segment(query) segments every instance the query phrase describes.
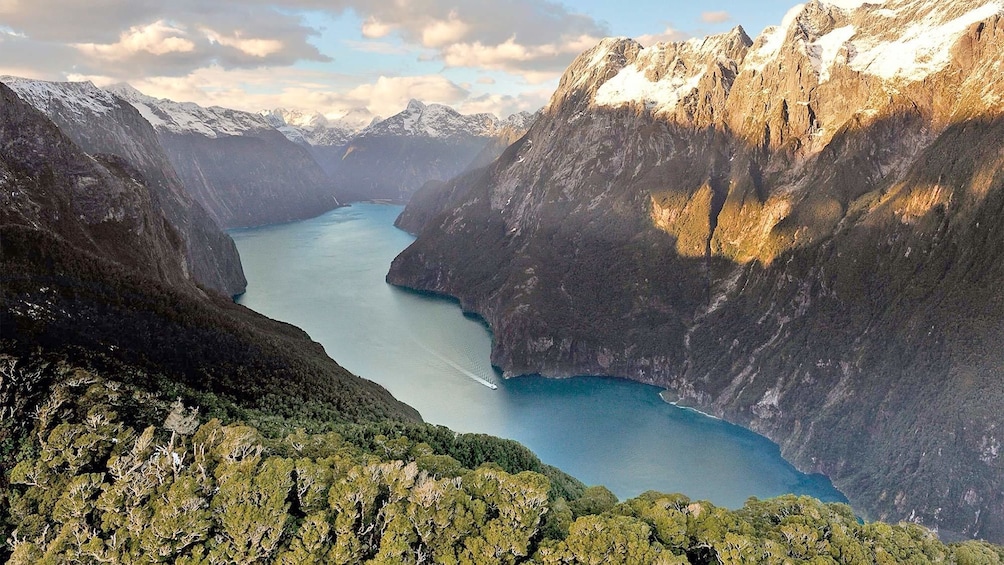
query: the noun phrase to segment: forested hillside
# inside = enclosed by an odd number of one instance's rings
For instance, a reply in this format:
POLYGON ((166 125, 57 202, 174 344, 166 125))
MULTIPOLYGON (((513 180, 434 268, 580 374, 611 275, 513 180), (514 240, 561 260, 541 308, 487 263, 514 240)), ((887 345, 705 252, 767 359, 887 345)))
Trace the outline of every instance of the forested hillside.
MULTIPOLYGON (((73 365, 43 368, 54 380, 50 395, 41 402, 20 448, 20 461, 11 473, 11 564, 58 563, 380 563, 648 563, 671 564, 756 563, 1001 563, 1003 549, 980 542, 946 545, 918 525, 860 524, 848 506, 789 496, 766 501, 750 499, 742 510, 731 511, 680 495, 651 492, 621 503, 603 487, 587 488, 544 464, 517 443, 483 436, 455 434, 444 428, 424 425, 341 425, 326 433, 266 433, 246 424, 226 424, 186 405, 73 365)), ((39 370, 2 357, 0 367, 5 383, 32 380, 39 370)))

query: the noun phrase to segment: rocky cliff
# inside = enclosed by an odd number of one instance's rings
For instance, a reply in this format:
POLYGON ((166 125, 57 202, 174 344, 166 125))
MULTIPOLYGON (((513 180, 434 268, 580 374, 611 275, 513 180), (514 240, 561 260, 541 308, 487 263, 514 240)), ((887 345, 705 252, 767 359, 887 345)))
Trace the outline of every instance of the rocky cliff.
POLYGON ((434 198, 418 199, 406 209, 420 238, 393 262, 389 282, 457 296, 465 308, 483 315, 494 331, 493 361, 508 374, 616 375, 664 386, 681 400, 768 435, 802 469, 827 473, 860 511, 873 518, 917 521, 948 534, 1004 540, 1004 462, 1000 457, 1004 362, 1004 250, 1000 216, 1004 211, 1004 86, 1000 69, 1004 47, 1004 7, 997 1, 889 0, 881 3, 811 2, 792 9, 782 24, 751 40, 741 28, 717 37, 644 47, 629 39, 607 39, 578 58, 566 72, 542 117, 487 170, 453 180, 434 198))
POLYGON ((246 283, 235 245, 206 212, 185 190, 149 123, 127 102, 88 83, 61 83, 36 81, 6 77, 2 81, 7 84, 24 100, 49 117, 67 137, 83 151, 90 154, 114 156, 135 170, 134 175, 147 185, 149 198, 156 213, 163 216, 181 243, 181 252, 167 261, 182 263, 187 276, 200 284, 228 296, 243 293, 246 283))
POLYGON ((273 127, 262 115, 217 107, 205 108, 192 103, 181 103, 149 97, 126 85, 117 85, 109 90, 131 103, 153 125, 170 161, 187 189, 221 226, 228 228, 284 222, 316 216, 338 205, 331 183, 307 149, 293 142, 273 127))
MULTIPOLYGON (((45 116, 4 84, 0 86, 0 357, 21 368, 34 367, 33 376, 6 378, 0 387, 1 404, 21 420, 4 422, 3 432, 35 422, 30 414, 47 397, 47 364, 59 362, 100 369, 153 395, 184 396, 215 416, 226 416, 221 406, 265 410, 274 416, 333 421, 421 420, 416 411, 394 399, 384 388, 350 374, 331 360, 302 330, 261 316, 216 293, 206 292, 189 277, 184 239, 154 202, 154 190, 141 169, 119 155, 88 153, 45 116)), ((17 456, 17 449, 5 449, 0 456, 0 468, 17 456)), ((5 516, 6 491, 0 497, 0 516, 5 516)), ((133 108, 124 104, 117 110, 127 117, 133 108)), ((0 486, 4 486, 9 467, 5 467, 0 486)))
POLYGON ((406 203, 416 191, 428 181, 444 181, 464 171, 490 146, 499 138, 508 139, 514 129, 529 127, 530 114, 520 113, 502 121, 490 114, 463 115, 445 106, 412 100, 403 112, 367 127, 349 142, 333 175, 339 197, 342 201, 365 200, 387 200, 406 203))

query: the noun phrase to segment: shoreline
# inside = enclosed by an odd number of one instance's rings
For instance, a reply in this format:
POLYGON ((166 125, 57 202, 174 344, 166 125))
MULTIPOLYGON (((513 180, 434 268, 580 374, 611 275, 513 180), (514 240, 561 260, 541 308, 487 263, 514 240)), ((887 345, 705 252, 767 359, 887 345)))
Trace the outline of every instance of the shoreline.
POLYGON ((676 395, 667 389, 665 389, 658 393, 659 397, 665 402, 678 408, 696 413, 714 420, 724 421, 722 418, 703 411, 697 408, 680 403, 679 397, 675 400, 670 400, 669 395, 676 395))

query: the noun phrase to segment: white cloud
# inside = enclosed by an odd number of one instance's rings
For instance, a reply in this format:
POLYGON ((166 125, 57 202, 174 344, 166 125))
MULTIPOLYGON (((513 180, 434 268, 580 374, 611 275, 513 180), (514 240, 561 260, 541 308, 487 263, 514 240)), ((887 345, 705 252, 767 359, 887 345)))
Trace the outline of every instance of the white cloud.
POLYGON ((600 38, 584 35, 572 38, 563 38, 559 42, 536 45, 528 45, 517 43, 515 35, 498 44, 485 44, 479 41, 472 43, 456 43, 443 48, 442 57, 445 64, 452 67, 466 67, 498 70, 521 75, 530 82, 541 82, 552 78, 561 72, 574 57, 597 43, 600 38))
POLYGON ((394 26, 386 24, 371 16, 364 21, 361 28, 362 35, 367 38, 372 39, 379 39, 387 36, 394 30, 394 26))
POLYGON ((405 43, 434 50, 434 57, 443 61, 446 66, 498 70, 519 76, 528 82, 538 83, 559 75, 580 52, 591 47, 606 34, 606 29, 590 17, 572 12, 564 5, 548 0, 510 0, 506 2, 458 2, 451 0, 402 1, 398 0, 343 0, 364 19, 360 29, 364 37, 378 39, 395 34, 405 43))
POLYGON ((244 38, 241 31, 236 31, 231 35, 227 36, 216 32, 210 29, 201 30, 212 43, 216 43, 237 49, 242 52, 253 57, 263 58, 282 51, 284 45, 282 41, 275 39, 251 38, 244 38))
POLYGON ((425 76, 393 77, 380 76, 375 83, 361 85, 346 92, 342 97, 349 106, 365 106, 375 114, 385 116, 398 112, 405 107, 410 99, 418 99, 428 103, 439 103, 453 105, 463 101, 469 93, 458 85, 440 75, 429 75, 425 76))
POLYGON ((122 33, 118 42, 110 44, 84 43, 78 43, 73 45, 83 53, 107 60, 118 61, 140 53, 146 53, 154 55, 165 55, 171 53, 189 53, 195 50, 195 43, 188 38, 185 30, 168 24, 163 20, 159 20, 153 23, 143 26, 135 26, 122 33))
POLYGON ((542 89, 523 93, 517 96, 494 94, 487 94, 469 98, 458 105, 458 111, 468 114, 487 112, 503 118, 515 113, 522 111, 534 112, 540 109, 547 101, 552 93, 552 89, 542 89))
POLYGON ((726 11, 711 11, 707 12, 702 12, 701 17, 701 22, 714 24, 723 23, 732 20, 732 17, 730 13, 726 11))
POLYGON ((422 37, 422 44, 427 47, 442 47, 459 41, 465 37, 470 30, 470 26, 458 18, 456 11, 451 11, 446 20, 437 20, 432 22, 423 29, 421 33, 422 37))

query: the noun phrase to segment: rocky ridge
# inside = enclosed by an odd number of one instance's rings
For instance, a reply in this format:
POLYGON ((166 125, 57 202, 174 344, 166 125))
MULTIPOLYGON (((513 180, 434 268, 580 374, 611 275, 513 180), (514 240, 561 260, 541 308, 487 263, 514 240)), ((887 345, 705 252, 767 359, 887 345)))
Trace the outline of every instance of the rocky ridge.
POLYGON ((497 147, 497 139, 509 139, 513 130, 528 129, 532 115, 520 112, 502 120, 490 114, 463 115, 446 106, 412 100, 402 112, 371 125, 361 131, 345 148, 333 177, 342 200, 388 200, 405 203, 425 182, 446 180, 466 170, 489 145, 497 147))
POLYGON ((877 4, 845 0, 802 4, 753 41, 741 28, 719 36, 645 47, 630 39, 606 39, 572 63, 540 119, 490 167, 443 184, 436 198, 417 199, 405 211, 420 238, 393 263, 389 282, 458 297, 465 308, 483 315, 494 331, 493 361, 508 374, 615 375, 665 386, 678 399, 763 433, 780 443, 783 454, 805 470, 825 472, 868 517, 917 521, 951 535, 1004 540, 1004 464, 999 457, 1004 301, 996 281, 1002 274, 1000 213, 1004 212, 1004 81, 999 71, 1004 51, 1004 4, 994 1, 891 0, 877 4))
POLYGON ((316 216, 338 205, 331 183, 308 149, 289 140, 263 115, 218 107, 205 108, 193 103, 181 103, 147 96, 127 85, 119 84, 108 89, 128 101, 154 126, 160 141, 188 191, 205 207, 219 224, 227 228, 283 222, 316 216))
POLYGON ((308 149, 327 175, 332 175, 339 165, 346 146, 354 137, 367 127, 379 121, 379 117, 374 115, 364 108, 354 109, 332 120, 318 112, 308 112, 278 108, 261 112, 268 122, 290 140, 308 149))
MULTIPOLYGON (((113 155, 133 169, 133 175, 149 187, 148 193, 154 211, 163 216, 182 243, 180 253, 169 261, 183 264, 185 277, 230 297, 242 293, 246 284, 235 245, 228 235, 222 232, 203 207, 189 196, 159 142, 153 129, 135 108, 117 96, 97 88, 92 83, 59 83, 3 77, 0 81, 12 88, 19 97, 49 117, 63 133, 84 151, 93 155, 113 155)), ((167 253, 161 247, 157 253, 167 253)))

